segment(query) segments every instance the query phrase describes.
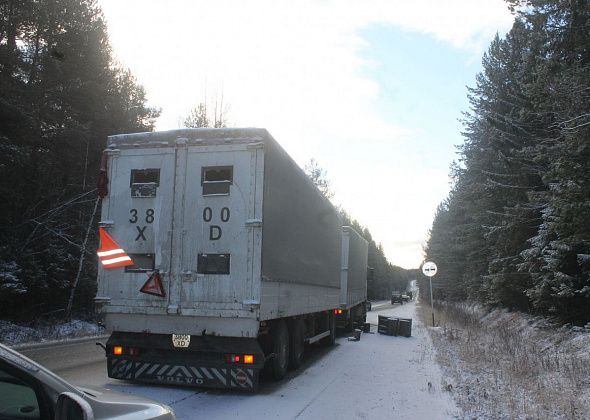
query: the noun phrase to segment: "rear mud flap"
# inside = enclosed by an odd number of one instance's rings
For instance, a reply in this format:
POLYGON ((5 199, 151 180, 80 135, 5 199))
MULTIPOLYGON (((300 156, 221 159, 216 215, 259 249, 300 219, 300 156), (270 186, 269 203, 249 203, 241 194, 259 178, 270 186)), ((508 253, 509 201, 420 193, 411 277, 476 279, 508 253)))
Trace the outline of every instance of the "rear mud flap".
POLYGON ((244 367, 208 367, 180 364, 170 364, 130 360, 122 358, 108 358, 108 376, 112 378, 134 381, 154 383, 215 388, 229 388, 255 391, 258 387, 258 370, 244 367))

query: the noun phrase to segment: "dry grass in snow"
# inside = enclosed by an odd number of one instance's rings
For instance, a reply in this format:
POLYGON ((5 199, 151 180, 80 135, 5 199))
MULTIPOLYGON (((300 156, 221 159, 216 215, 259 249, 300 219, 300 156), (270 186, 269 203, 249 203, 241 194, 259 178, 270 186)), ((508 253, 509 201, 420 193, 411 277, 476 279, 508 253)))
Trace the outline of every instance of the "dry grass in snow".
MULTIPOLYGON (((445 378, 465 419, 587 419, 590 415, 590 333, 565 327, 559 328, 551 325, 545 320, 503 310, 486 310, 475 305, 446 304, 435 307, 436 328, 430 328, 431 334, 445 378)), ((431 321, 431 311, 429 305, 422 305, 422 318, 431 321)))

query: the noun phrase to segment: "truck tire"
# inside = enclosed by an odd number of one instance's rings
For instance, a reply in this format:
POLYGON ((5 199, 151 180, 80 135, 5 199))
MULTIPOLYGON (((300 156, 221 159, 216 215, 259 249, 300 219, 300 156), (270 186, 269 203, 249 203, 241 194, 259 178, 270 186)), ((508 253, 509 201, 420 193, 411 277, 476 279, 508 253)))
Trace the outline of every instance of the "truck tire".
POLYGON ((277 321, 273 329, 273 335, 272 352, 274 353, 274 357, 268 362, 268 369, 271 376, 274 380, 280 380, 285 376, 289 362, 289 336, 287 326, 283 319, 277 321))
POLYGON ((330 331, 330 335, 329 335, 321 340, 321 344, 325 345, 326 346, 332 346, 335 344, 336 334, 336 319, 333 313, 330 311, 327 316, 328 316, 327 325, 330 331))
POLYGON ((289 342, 290 346, 289 353, 289 369, 296 369, 300 367, 302 363, 305 347, 305 323, 301 318, 297 318, 291 323, 289 333, 289 342))
POLYGON ((346 331, 349 332, 353 332, 354 330, 355 318, 355 313, 354 308, 351 308, 349 311, 349 318, 347 319, 346 326, 346 331))

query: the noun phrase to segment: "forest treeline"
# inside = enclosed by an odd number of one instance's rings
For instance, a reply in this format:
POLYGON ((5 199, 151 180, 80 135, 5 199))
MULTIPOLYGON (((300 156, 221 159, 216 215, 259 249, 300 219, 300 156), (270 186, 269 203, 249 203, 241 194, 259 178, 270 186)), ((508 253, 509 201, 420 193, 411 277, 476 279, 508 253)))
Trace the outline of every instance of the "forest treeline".
MULTIPOLYGON (((96 287, 97 262, 95 252, 98 247, 97 224, 100 216, 96 188, 101 156, 108 135, 152 130, 160 111, 147 105, 145 92, 130 72, 113 59, 104 17, 95 0, 0 0, 0 198, 0 318, 22 320, 64 315, 73 288, 77 284, 73 305, 74 311, 91 313, 96 287)), ((370 294, 375 297, 388 294, 391 284, 402 286, 403 270, 390 265, 367 231, 359 228, 371 243, 370 264, 375 267, 370 294)), ((225 126, 225 109, 222 101, 215 115, 215 126, 225 126)), ((203 116, 196 109, 194 125, 203 116)))
POLYGON ((562 321, 580 325, 590 321, 590 2, 586 0, 529 0, 508 2, 516 18, 512 28, 504 38, 496 36, 483 58, 483 71, 477 76, 475 87, 469 89, 470 110, 464 117, 464 142, 459 150, 459 159, 452 169, 453 187, 448 197, 438 208, 425 251, 428 259, 436 261, 439 269, 435 281, 435 299, 472 300, 553 317, 562 321))
POLYGON ((101 156, 109 134, 151 130, 160 111, 147 106, 144 91, 130 72, 116 63, 110 49, 104 17, 94 0, 1 0, 0 6, 0 193, 0 317, 28 319, 62 310, 66 305, 73 282, 79 277, 78 295, 75 300, 75 308, 90 308, 96 289, 96 260, 95 256, 98 214, 93 215, 97 197, 95 189, 101 156), (93 223, 86 250, 83 246, 88 226, 93 223), (86 255, 80 267, 82 251, 86 255))

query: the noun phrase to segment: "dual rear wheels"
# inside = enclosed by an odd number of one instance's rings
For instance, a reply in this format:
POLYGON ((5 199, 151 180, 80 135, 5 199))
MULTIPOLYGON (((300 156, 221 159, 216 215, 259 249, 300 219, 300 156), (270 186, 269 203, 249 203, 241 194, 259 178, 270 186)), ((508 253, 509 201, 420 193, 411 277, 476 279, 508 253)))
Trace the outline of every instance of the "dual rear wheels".
POLYGON ((349 316, 346 322, 346 332, 354 332, 355 328, 361 328, 366 321, 366 307, 364 303, 350 309, 349 316))
POLYGON ((300 367, 302 363, 305 347, 305 333, 306 333, 304 320, 300 318, 295 318, 291 323, 289 338, 290 345, 289 362, 289 368, 296 369, 300 367))
POLYGON ((266 364, 265 368, 272 377, 273 379, 278 380, 282 379, 286 374, 289 362, 289 349, 290 345, 289 340, 289 335, 286 322, 281 319, 276 322, 272 331, 272 353, 275 355, 266 364))
MULTIPOLYGON (((306 323, 303 318, 293 318, 288 323, 283 319, 275 321, 271 331, 272 343, 271 350, 273 357, 269 359, 265 367, 266 371, 273 379, 278 380, 282 379, 286 374, 288 369, 297 369, 302 365, 305 352, 305 341, 307 334, 306 323)), ((334 314, 327 313, 323 315, 320 325, 324 328, 329 328, 330 334, 322 339, 321 343, 329 346, 335 344, 335 334, 336 326, 334 314)))
POLYGON ((336 334, 336 318, 332 312, 327 313, 326 328, 329 329, 330 333, 329 335, 321 340, 321 344, 325 345, 326 346, 331 346, 335 344, 336 334))

